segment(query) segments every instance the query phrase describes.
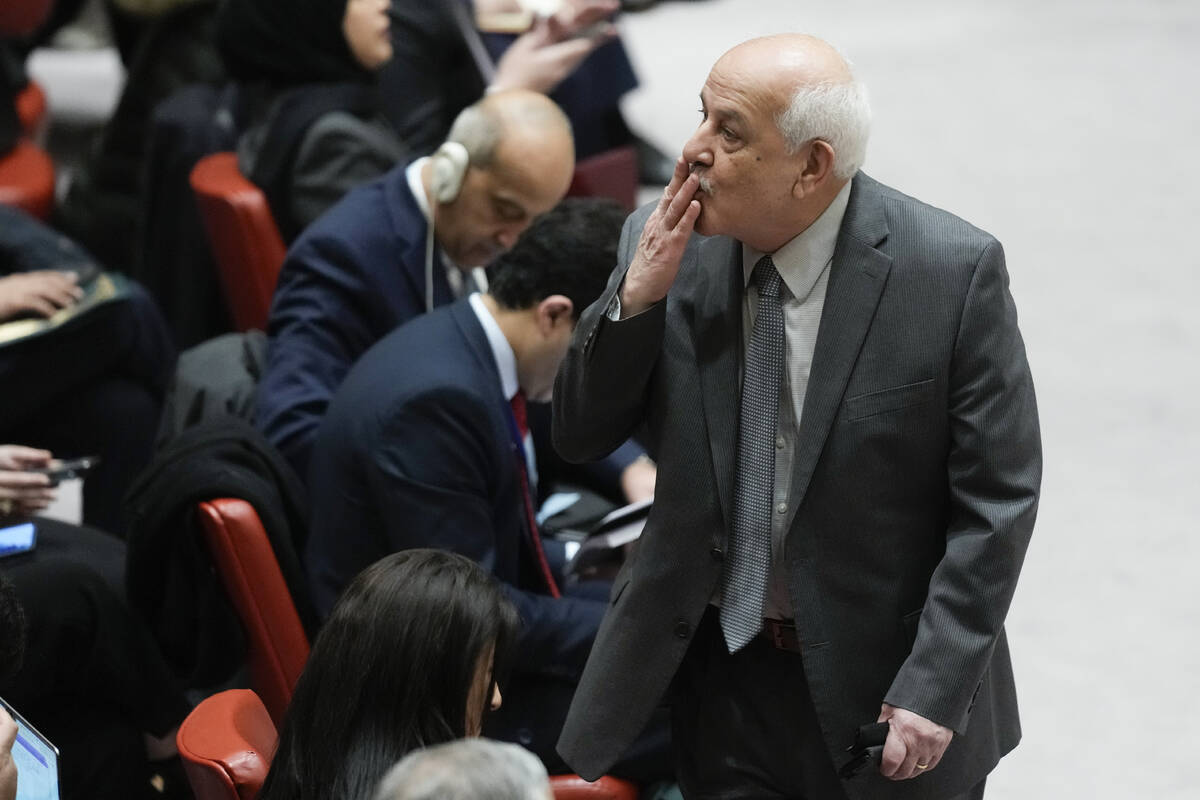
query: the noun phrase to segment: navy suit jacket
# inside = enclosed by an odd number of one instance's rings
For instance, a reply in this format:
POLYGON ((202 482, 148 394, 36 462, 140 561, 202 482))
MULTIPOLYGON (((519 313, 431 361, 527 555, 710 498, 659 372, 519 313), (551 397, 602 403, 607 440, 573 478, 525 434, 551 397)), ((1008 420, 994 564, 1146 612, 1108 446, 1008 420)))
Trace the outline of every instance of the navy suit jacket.
POLYGON ((307 564, 319 613, 326 615, 340 592, 360 570, 391 552, 415 547, 432 547, 455 551, 476 560, 504 584, 524 623, 518 648, 515 672, 575 681, 581 672, 607 604, 600 601, 550 597, 533 558, 511 426, 511 412, 487 338, 467 300, 419 317, 381 340, 354 367, 329 407, 313 452, 311 491, 313 523, 307 544, 307 564))
MULTIPOLYGON (((356 360, 377 341, 402 323, 425 311, 425 253, 428 225, 408 186, 404 166, 398 166, 380 178, 353 190, 302 233, 288 252, 274 296, 268 323, 269 344, 266 367, 259 388, 255 424, 303 477, 308 476, 308 462, 319 424, 334 393, 356 360)), ((433 272, 435 306, 452 302, 453 295, 439 257, 433 272)))

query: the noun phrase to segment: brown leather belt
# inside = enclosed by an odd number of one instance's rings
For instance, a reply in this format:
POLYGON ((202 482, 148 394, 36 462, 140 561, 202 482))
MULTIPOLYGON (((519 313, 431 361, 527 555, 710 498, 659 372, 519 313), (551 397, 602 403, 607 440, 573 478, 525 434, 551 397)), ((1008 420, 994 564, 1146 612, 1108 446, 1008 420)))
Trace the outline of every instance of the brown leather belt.
POLYGON ((761 635, 775 647, 781 650, 797 653, 801 653, 801 644, 794 620, 778 620, 766 618, 763 623, 763 629, 761 635))

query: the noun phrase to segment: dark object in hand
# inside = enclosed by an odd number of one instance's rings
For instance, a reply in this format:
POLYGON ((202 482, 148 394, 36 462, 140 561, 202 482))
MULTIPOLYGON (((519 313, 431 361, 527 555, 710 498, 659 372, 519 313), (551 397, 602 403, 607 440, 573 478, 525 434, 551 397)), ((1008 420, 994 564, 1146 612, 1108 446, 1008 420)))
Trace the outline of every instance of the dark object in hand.
POLYGON ((100 463, 101 458, 97 455, 93 455, 70 460, 54 461, 49 466, 29 469, 28 471, 47 475, 52 486, 56 486, 62 481, 85 477, 87 473, 100 463))
POLYGON ((840 777, 844 779, 851 779, 859 776, 864 773, 869 764, 877 767, 881 763, 884 746, 890 727, 888 721, 884 721, 861 726, 857 731, 854 744, 846 750, 852 755, 852 759, 842 767, 839 772, 840 777))

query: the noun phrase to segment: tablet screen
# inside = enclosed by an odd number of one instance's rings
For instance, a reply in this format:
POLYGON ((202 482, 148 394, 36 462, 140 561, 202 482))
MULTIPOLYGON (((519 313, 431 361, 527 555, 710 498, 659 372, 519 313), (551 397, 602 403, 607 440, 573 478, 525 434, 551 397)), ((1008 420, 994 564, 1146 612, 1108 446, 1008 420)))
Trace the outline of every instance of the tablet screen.
POLYGON ((17 736, 12 748, 12 757, 18 772, 18 783, 16 800, 59 800, 58 767, 58 749, 38 732, 6 703, 3 703, 17 724, 17 736))
POLYGON ((21 524, 0 528, 0 556, 11 555, 28 551, 33 548, 36 534, 34 523, 28 522, 21 524))

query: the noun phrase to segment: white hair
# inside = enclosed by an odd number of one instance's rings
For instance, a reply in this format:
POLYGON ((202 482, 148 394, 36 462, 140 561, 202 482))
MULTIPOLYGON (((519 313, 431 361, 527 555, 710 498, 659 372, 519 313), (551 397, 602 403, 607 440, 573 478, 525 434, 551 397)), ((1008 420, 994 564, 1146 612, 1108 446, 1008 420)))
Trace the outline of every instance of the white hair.
POLYGON ((458 740, 409 753, 384 776, 375 795, 375 800, 551 800, 552 796, 546 770, 537 757, 520 746, 478 738, 458 740))
POLYGON ((852 75, 847 82, 823 82, 801 86, 793 95, 790 104, 778 115, 776 122, 787 144, 788 151, 794 154, 810 141, 818 139, 828 143, 835 153, 834 175, 841 179, 851 179, 864 163, 869 134, 871 114, 866 87, 852 75))

